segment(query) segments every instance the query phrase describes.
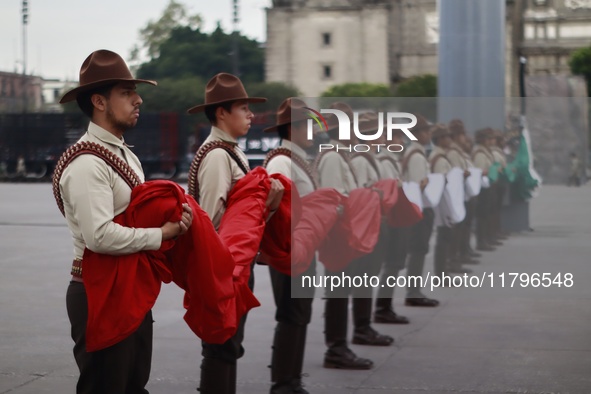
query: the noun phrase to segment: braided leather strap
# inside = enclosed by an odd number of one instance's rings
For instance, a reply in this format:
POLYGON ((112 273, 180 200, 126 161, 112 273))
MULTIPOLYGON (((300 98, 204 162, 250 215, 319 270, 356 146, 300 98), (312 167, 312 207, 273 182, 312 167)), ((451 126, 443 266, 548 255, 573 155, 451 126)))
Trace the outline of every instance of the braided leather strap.
POLYGON ((59 186, 61 178, 65 169, 75 158, 84 154, 91 154, 102 159, 118 173, 131 189, 140 184, 141 180, 135 171, 122 159, 105 147, 96 143, 83 141, 75 144, 68 148, 61 156, 56 165, 54 173, 52 177, 52 184, 54 197, 61 213, 65 216, 64 206, 59 186))
POLYGON ((314 189, 318 189, 318 183, 311 167, 307 162, 307 161, 297 154, 288 149, 284 147, 279 147, 274 149, 268 153, 262 165, 266 169, 268 164, 274 157, 283 155, 289 157, 297 165, 304 171, 311 181, 314 187, 314 189))
POLYGON ((403 173, 405 173, 408 171, 408 167, 410 160, 412 156, 418 153, 419 154, 425 158, 425 160, 428 160, 425 154, 421 150, 417 149, 416 149, 412 151, 403 159, 402 168, 403 173))
POLYGON ((244 174, 248 174, 248 165, 245 164, 236 153, 232 144, 222 141, 213 141, 201 146, 198 150, 190 166, 188 177, 188 193, 199 203, 199 188, 198 175, 199 169, 204 158, 211 151, 219 148, 224 149, 237 164, 244 173, 244 174))
POLYGON ((443 159, 449 163, 450 167, 454 167, 451 164, 451 163, 447 157, 446 158, 445 154, 436 154, 438 155, 434 156, 430 162, 430 164, 431 172, 435 172, 434 171, 435 166, 440 159, 443 159))
POLYGON ((375 171, 379 179, 381 175, 378 164, 375 159, 374 155, 368 152, 356 152, 363 157, 368 161, 375 171))
MULTIPOLYGON (((339 154, 347 164, 353 177, 355 184, 358 185, 358 181, 352 166, 351 161, 347 153, 347 152, 338 151, 333 151, 335 152, 339 154)), ((329 153, 334 152, 330 150, 322 152, 318 155, 317 155, 313 163, 313 171, 318 174, 318 168, 321 161, 324 156, 329 153)))
POLYGON ((386 155, 382 155, 384 156, 378 156, 378 160, 383 161, 389 161, 394 167, 397 172, 398 172, 399 176, 402 176, 398 162, 398 161, 391 157, 386 155))

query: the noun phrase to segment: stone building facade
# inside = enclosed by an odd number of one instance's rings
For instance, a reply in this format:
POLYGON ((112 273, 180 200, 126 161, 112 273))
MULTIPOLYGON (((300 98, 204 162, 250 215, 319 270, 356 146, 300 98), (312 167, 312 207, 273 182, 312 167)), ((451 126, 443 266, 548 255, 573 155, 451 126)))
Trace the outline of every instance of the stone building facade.
MULTIPOLYGON (((296 87, 306 96, 317 96, 332 85, 350 82, 361 82, 394 84, 411 76, 425 74, 437 74, 438 66, 437 46, 439 40, 438 0, 275 0, 267 12, 266 80, 289 83, 296 87)), ((520 55, 528 60, 527 74, 531 75, 546 74, 569 74, 568 59, 573 50, 591 44, 591 0, 506 0, 506 96, 519 96, 518 77, 520 55)), ((446 0, 439 0, 444 6, 446 0)))

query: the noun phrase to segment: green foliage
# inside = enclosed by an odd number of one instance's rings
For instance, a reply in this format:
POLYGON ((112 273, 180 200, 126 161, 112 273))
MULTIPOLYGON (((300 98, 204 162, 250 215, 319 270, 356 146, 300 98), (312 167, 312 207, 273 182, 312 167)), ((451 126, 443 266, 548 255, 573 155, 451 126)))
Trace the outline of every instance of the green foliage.
POLYGON ((395 96, 400 97, 437 97, 437 76, 429 74, 410 77, 398 85, 395 91, 395 96))
POLYGON ((161 17, 156 21, 150 20, 145 27, 140 30, 140 35, 141 43, 138 47, 137 44, 132 51, 132 60, 137 60, 140 52, 143 48, 150 58, 158 57, 161 45, 169 38, 172 31, 176 28, 182 26, 188 27, 196 29, 202 26, 202 18, 199 14, 190 15, 185 5, 174 0, 170 0, 161 17))
POLYGON ((263 97, 268 99, 267 103, 253 105, 252 110, 256 113, 268 111, 272 112, 276 112, 280 104, 287 98, 300 96, 300 92, 293 87, 279 82, 270 82, 266 83, 255 83, 245 84, 245 87, 250 97, 263 97))
POLYGON ((360 83, 345 83, 347 84, 334 85, 322 93, 321 97, 389 97, 393 95, 388 85, 382 84, 360 83))
MULTIPOLYGON (((218 26, 216 30, 210 34, 204 33, 199 30, 185 26, 175 28, 170 32, 170 37, 159 46, 159 56, 140 66, 137 73, 138 77, 153 79, 198 77, 207 80, 219 72, 232 72, 232 45, 233 35, 227 34, 218 26)), ((238 40, 240 64, 240 76, 243 82, 262 82, 264 75, 264 51, 257 41, 238 35, 238 40)))
POLYGON ((576 75, 580 75, 584 77, 587 83, 588 96, 591 96, 591 47, 587 47, 576 50, 572 53, 569 61, 569 65, 572 73, 576 75))
POLYGON ((189 108, 203 102, 205 82, 200 77, 186 77, 177 79, 166 78, 159 80, 156 87, 144 84, 138 84, 138 92, 143 100, 142 111, 151 112, 179 112, 183 113, 189 108))

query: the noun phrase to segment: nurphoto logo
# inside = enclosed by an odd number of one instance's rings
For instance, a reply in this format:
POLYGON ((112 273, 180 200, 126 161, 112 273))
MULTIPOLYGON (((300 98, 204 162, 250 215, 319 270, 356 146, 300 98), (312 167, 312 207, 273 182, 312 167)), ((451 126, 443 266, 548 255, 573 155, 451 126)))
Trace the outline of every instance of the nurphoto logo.
MULTIPOLYGON (((393 130, 400 130, 411 140, 416 141, 417 139, 409 130, 417 124, 417 119, 415 115, 405 112, 379 112, 377 120, 377 129, 375 130, 361 132, 359 128, 359 112, 353 112, 353 122, 345 112, 335 109, 321 109, 320 112, 307 107, 304 107, 311 112, 307 114, 312 118, 307 120, 307 136, 308 140, 313 140, 314 134, 314 123, 318 126, 321 131, 329 131, 328 123, 322 114, 331 114, 335 115, 338 122, 338 141, 342 143, 346 141, 351 141, 351 127, 353 130, 354 135, 359 142, 366 141, 375 141, 381 138, 385 128, 387 142, 392 140, 393 130), (404 123, 393 122, 400 119, 408 121, 404 123)), ((374 146, 379 153, 382 148, 393 153, 402 152, 403 146, 399 144, 390 144, 362 143, 346 145, 326 144, 319 144, 319 152, 326 150, 334 150, 338 151, 342 150, 350 152, 369 152, 374 146)))

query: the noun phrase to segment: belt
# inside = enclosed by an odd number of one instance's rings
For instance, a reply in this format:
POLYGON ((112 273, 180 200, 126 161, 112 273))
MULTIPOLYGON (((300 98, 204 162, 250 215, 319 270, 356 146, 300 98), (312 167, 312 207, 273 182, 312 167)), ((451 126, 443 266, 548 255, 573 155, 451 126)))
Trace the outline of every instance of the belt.
POLYGON ((80 259, 74 259, 72 263, 71 274, 74 278, 82 279, 82 260, 80 259))

